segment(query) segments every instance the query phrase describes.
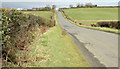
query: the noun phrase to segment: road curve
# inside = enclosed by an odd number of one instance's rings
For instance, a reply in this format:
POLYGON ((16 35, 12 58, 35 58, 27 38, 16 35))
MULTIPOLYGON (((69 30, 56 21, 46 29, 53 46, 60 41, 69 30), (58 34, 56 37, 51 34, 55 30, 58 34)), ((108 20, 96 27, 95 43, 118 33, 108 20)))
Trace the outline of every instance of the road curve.
POLYGON ((118 67, 118 35, 116 34, 104 32, 95 30, 88 29, 76 26, 77 25, 72 24, 68 21, 65 19, 64 18, 61 13, 62 12, 57 12, 57 14, 58 20, 61 26, 73 39, 77 45, 80 50, 81 50, 83 54, 91 65, 93 67, 118 67))

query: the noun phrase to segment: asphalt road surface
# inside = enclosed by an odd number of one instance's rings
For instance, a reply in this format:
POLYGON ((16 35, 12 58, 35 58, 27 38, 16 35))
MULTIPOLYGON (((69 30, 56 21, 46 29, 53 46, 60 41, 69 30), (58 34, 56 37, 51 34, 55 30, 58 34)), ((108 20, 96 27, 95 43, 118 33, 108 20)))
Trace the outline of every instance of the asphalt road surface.
POLYGON ((76 26, 77 25, 72 24, 68 21, 65 19, 64 18, 61 13, 62 12, 57 12, 58 20, 61 26, 71 37, 75 42, 80 50, 81 50, 83 54, 91 65, 93 67, 118 67, 118 35, 116 34, 104 32, 95 30, 88 29, 76 26))

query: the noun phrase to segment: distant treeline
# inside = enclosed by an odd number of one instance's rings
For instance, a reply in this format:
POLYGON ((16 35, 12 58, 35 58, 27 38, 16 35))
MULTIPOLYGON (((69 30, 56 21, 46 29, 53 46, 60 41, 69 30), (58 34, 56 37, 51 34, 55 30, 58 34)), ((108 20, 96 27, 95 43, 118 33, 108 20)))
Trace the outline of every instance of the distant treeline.
POLYGON ((92 8, 93 7, 97 7, 97 5, 93 5, 92 3, 86 3, 85 5, 83 4, 77 4, 77 6, 75 7, 72 6, 74 5, 70 5, 70 8, 88 8, 88 7, 92 8))
POLYGON ((83 4, 77 4, 76 6, 70 5, 69 4, 69 8, 60 8, 63 9, 76 8, 120 8, 120 6, 102 6, 94 5, 91 3, 86 3, 85 5, 83 4))
POLYGON ((47 6, 43 8, 36 8, 28 9, 25 11, 50 11, 55 9, 57 7, 55 5, 51 6, 53 7, 47 6))

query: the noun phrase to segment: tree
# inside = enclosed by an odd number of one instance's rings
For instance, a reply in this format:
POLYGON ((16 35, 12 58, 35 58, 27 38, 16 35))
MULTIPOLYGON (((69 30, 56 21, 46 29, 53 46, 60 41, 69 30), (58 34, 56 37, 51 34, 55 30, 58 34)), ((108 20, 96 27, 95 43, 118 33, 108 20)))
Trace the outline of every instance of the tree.
POLYGON ((71 8, 73 8, 73 5, 68 6, 71 8))
POLYGON ((44 12, 46 9, 46 11, 50 11, 51 9, 52 8, 48 5, 44 8, 44 12))
POLYGON ((84 7, 83 3, 82 5, 81 3, 81 7, 84 7))
POLYGON ((94 6, 97 7, 97 5, 94 6))
POLYGON ((77 8, 81 7, 80 3, 79 5, 78 3, 77 8))
POLYGON ((56 5, 52 5, 52 9, 55 9, 56 7, 56 5))
POLYGON ((89 7, 93 7, 92 3, 86 3, 86 5, 84 6, 89 7))

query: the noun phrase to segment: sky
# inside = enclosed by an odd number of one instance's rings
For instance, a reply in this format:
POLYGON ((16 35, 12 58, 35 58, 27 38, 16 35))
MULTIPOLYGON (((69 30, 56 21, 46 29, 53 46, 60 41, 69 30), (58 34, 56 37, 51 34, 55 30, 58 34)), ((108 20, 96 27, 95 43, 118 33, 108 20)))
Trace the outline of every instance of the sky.
POLYGON ((119 2, 120 0, 0 0, 3 2, 119 2))
POLYGON ((97 4, 99 6, 118 6, 118 3, 120 0, 0 0, 2 3, 2 7, 15 8, 24 8, 39 7, 45 7, 47 5, 53 5, 53 4, 57 6, 57 8, 64 8, 64 7, 68 8, 70 4, 71 5, 76 6, 76 4, 83 4, 88 3, 97 4))

